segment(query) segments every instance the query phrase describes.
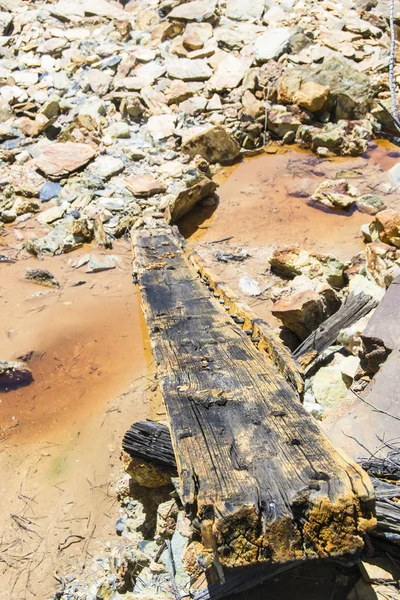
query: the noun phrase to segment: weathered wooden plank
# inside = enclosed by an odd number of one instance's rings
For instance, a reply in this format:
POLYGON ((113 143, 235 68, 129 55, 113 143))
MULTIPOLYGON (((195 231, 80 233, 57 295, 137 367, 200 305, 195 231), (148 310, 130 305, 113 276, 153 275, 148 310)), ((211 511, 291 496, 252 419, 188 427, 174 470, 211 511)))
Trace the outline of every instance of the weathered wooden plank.
POLYGON ((221 566, 234 567, 260 562, 274 563, 354 552, 362 547, 364 532, 374 525, 372 485, 365 473, 335 449, 304 410, 294 389, 236 325, 219 303, 213 299, 185 257, 179 238, 165 230, 137 233, 134 242, 137 275, 142 297, 142 302, 165 401, 182 490, 182 497, 187 513, 200 523, 203 545, 213 556, 215 566, 221 574, 221 566))
POLYGON ((377 305, 377 301, 370 296, 363 293, 356 294, 350 293, 345 300, 337 312, 332 315, 327 319, 298 346, 293 354, 303 367, 310 365, 320 353, 335 342, 341 329, 348 327, 372 310, 377 305))
POLYGON ((237 324, 239 324, 261 352, 266 352, 270 359, 281 373, 294 387, 301 396, 304 390, 304 381, 302 368, 289 350, 282 342, 278 336, 266 322, 262 319, 246 304, 224 283, 219 280, 196 252, 192 250, 184 242, 183 249, 187 257, 211 292, 237 324))

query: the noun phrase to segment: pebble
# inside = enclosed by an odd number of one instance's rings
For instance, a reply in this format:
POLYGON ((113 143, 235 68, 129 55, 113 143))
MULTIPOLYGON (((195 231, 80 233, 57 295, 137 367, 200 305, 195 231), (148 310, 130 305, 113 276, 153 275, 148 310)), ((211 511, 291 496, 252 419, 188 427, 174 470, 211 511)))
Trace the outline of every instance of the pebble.
POLYGON ((46 182, 41 188, 39 193, 39 197, 42 202, 47 202, 52 199, 58 196, 61 192, 63 188, 59 183, 53 182, 46 182))

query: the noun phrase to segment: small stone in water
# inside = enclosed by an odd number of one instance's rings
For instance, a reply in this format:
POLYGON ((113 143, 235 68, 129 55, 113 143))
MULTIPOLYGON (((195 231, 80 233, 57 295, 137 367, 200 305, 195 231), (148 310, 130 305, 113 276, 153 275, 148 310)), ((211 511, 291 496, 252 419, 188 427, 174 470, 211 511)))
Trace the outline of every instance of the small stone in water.
POLYGON ((52 273, 47 270, 43 269, 28 269, 25 275, 25 279, 48 287, 61 287, 58 281, 52 273))
POLYGON ((54 198, 59 195, 63 188, 59 183, 53 182, 46 182, 41 188, 39 194, 40 199, 42 202, 46 202, 54 198))
POLYGON ((122 516, 116 523, 115 528, 117 535, 121 535, 125 532, 126 528, 126 524, 124 519, 122 516))
POLYGON ((116 265, 113 257, 109 256, 99 257, 91 255, 86 272, 89 273, 94 273, 106 270, 114 269, 116 265))
POLYGON ((261 294, 261 291, 256 281, 251 278, 250 276, 246 275, 240 279, 239 283, 239 287, 242 292, 246 295, 253 296, 257 296, 261 294))

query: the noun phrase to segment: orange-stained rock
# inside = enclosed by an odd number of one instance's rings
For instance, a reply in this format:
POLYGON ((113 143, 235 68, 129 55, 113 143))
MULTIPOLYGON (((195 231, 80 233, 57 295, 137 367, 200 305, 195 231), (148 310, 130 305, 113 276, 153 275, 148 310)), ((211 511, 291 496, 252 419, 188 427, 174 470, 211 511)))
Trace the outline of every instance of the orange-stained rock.
POLYGON ((390 208, 379 212, 370 226, 370 230, 377 233, 378 236, 381 241, 400 248, 400 213, 390 208))
POLYGON ((324 109, 325 106, 329 97, 330 91, 328 87, 312 82, 306 82, 301 84, 300 89, 294 94, 294 101, 301 107, 312 112, 316 112, 324 109))
POLYGON ((272 309, 272 314, 280 320, 281 320, 283 325, 295 333, 302 340, 304 339, 323 322, 325 316, 324 303, 321 297, 316 291, 310 290, 306 290, 284 298, 275 303, 272 309))
POLYGON ((79 143, 68 142, 64 143, 56 143, 46 147, 44 151, 35 161, 36 167, 41 171, 50 177, 55 179, 59 179, 75 171, 88 163, 96 155, 96 151, 90 145, 79 143))

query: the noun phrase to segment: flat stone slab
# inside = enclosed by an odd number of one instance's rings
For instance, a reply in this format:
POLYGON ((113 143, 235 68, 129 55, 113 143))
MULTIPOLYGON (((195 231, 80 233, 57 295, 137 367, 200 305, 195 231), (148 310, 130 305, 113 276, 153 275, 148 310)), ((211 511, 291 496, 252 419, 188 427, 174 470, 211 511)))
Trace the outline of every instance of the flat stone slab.
POLYGON ((363 333, 362 337, 364 342, 371 339, 379 340, 386 349, 392 351, 400 345, 400 275, 393 280, 393 281, 363 333))
MULTIPOLYGON (((399 438, 400 424, 400 277, 397 277, 392 283, 368 324, 362 335, 364 344, 371 352, 375 352, 378 359, 375 363, 379 369, 365 390, 357 395, 350 390, 344 401, 332 410, 323 421, 323 427, 335 445, 344 449, 353 458, 357 460, 368 457, 368 451, 384 457, 389 450, 382 441, 391 442, 399 438), (383 352, 383 361, 387 355, 385 362, 379 366, 379 351, 383 352)), ((370 357, 367 364, 371 364, 372 358, 370 357)))

